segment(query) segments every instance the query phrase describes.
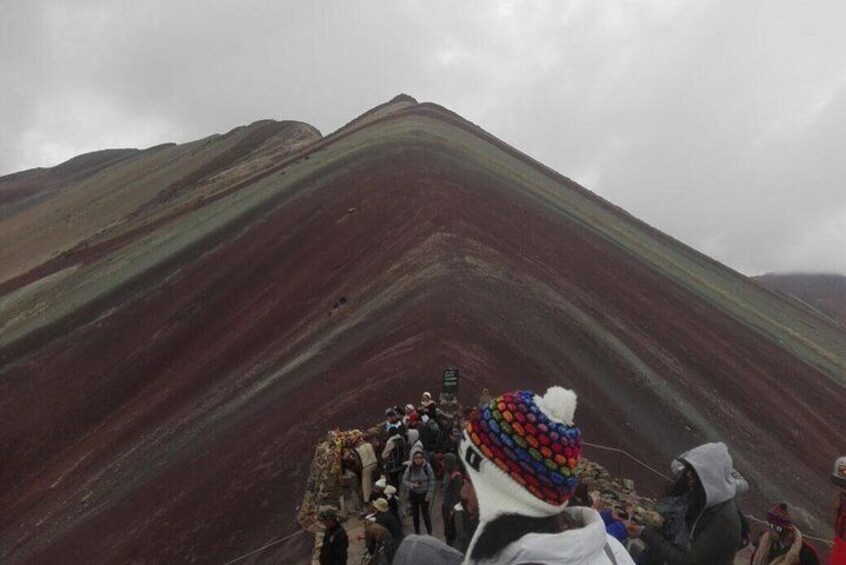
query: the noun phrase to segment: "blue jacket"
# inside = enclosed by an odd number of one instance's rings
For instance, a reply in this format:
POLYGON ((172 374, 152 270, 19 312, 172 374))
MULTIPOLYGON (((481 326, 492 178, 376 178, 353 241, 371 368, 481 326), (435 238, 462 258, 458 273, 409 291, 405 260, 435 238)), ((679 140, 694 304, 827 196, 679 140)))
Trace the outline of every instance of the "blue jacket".
POLYGON ((614 519, 610 510, 600 511, 600 515, 605 525, 606 532, 621 542, 625 542, 628 538, 628 534, 624 523, 614 519))

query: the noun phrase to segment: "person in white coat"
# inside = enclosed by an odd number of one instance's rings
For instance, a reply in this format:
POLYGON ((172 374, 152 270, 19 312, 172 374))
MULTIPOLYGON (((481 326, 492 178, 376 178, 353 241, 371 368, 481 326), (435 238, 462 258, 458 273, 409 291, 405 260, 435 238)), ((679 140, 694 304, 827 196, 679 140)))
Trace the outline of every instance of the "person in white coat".
POLYGON ((458 452, 477 493, 480 523, 467 549, 464 564, 532 564, 635 565, 623 546, 606 532, 603 520, 596 510, 584 507, 566 508, 577 483, 575 473, 581 452, 580 430, 573 423, 577 394, 561 387, 552 387, 542 397, 530 391, 507 392, 474 410, 463 432, 458 452))

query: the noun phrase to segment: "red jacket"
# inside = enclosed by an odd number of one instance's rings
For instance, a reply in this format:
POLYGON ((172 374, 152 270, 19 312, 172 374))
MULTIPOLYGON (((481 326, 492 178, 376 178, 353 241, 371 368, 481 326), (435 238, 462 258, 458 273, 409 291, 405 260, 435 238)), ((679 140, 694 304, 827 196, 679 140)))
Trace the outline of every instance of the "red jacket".
POLYGON ((840 502, 836 513, 834 546, 831 553, 830 561, 830 565, 846 565, 846 492, 842 491, 840 495, 840 502))

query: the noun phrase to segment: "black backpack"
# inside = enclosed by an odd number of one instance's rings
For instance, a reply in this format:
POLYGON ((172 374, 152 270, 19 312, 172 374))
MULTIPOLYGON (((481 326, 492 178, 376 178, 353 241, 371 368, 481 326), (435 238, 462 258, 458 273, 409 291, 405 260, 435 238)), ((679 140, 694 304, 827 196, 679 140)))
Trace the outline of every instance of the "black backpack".
POLYGON ((389 455, 388 460, 384 462, 386 472, 391 473, 395 473, 403 470, 403 462, 405 461, 406 441, 401 435, 395 439, 395 446, 389 455))

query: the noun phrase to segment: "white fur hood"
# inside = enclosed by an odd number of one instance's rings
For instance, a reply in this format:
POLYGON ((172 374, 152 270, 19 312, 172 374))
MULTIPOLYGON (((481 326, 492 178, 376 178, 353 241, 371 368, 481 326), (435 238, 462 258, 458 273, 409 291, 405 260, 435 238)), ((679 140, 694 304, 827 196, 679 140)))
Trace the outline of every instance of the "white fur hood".
MULTIPOLYGON (((528 534, 505 547, 494 559, 481 562, 486 564, 490 563, 514 565, 522 564, 555 565, 575 564, 586 565, 608 565, 612 563, 606 553, 606 544, 610 548, 618 565, 634 565, 633 561, 621 544, 606 532, 604 523, 598 512, 589 508, 578 507, 565 509, 565 513, 576 523, 585 524, 581 527, 555 534, 528 534)), ((468 559, 465 563, 474 563, 468 559)))

